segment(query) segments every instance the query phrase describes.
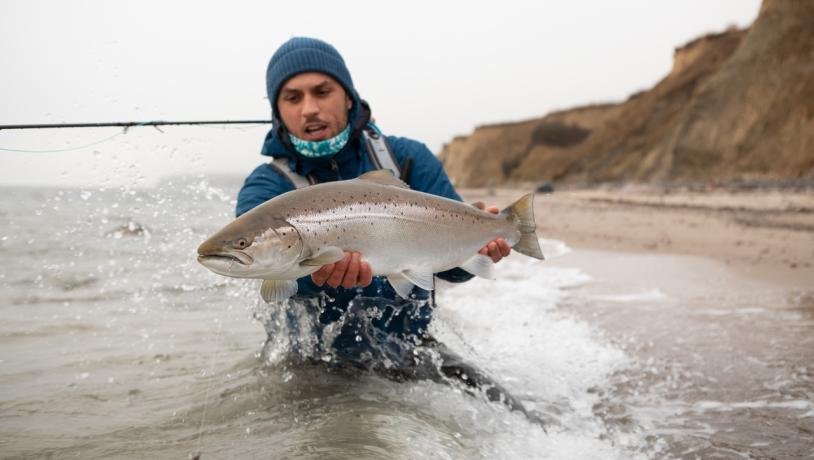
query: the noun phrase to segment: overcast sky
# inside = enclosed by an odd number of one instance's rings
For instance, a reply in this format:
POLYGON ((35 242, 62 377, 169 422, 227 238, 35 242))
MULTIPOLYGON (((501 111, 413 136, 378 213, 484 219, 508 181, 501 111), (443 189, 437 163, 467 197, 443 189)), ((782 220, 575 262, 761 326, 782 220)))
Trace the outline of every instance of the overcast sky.
MULTIPOLYGON (((514 0, 456 2, 413 0, 407 2, 339 1, 76 1, 0 0, 0 124, 165 120, 260 119, 270 116, 265 93, 265 70, 269 57, 280 44, 294 35, 314 36, 330 42, 344 55, 360 95, 370 102, 379 126, 387 133, 421 139, 436 153, 454 136, 470 133, 477 125, 542 116, 550 111, 590 103, 622 100, 632 93, 652 86, 670 70, 674 48, 704 33, 721 31, 732 25, 748 26, 757 15, 760 0, 573 0, 569 2, 514 0)), ((122 134, 117 128, 20 131, 0 130, 0 149, 49 150, 73 149, 113 136, 110 140, 73 151, 48 153, 19 153, 0 150, 0 184, 59 185, 150 185, 163 176, 178 174, 246 174, 264 159, 258 153, 266 128, 164 127, 163 132, 141 126, 122 134)))

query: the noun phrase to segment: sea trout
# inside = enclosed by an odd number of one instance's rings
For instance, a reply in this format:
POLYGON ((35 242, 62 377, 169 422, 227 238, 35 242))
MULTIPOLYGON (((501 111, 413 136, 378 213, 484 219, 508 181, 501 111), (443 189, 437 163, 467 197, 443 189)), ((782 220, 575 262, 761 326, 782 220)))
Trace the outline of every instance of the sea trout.
POLYGON ((539 259, 544 259, 535 233, 532 194, 526 195, 496 215, 461 202, 412 190, 385 170, 371 171, 352 180, 319 184, 282 194, 245 213, 201 244, 198 249, 198 261, 213 272, 230 277, 262 279, 261 295, 267 302, 284 300, 297 293, 297 279, 317 271, 321 266, 342 260, 345 251, 358 251, 370 265, 374 275, 385 275, 398 295, 406 299, 415 285, 426 290, 434 289, 434 274, 457 266, 475 275, 492 279, 493 261, 477 252, 490 241, 502 236, 517 252, 539 259))

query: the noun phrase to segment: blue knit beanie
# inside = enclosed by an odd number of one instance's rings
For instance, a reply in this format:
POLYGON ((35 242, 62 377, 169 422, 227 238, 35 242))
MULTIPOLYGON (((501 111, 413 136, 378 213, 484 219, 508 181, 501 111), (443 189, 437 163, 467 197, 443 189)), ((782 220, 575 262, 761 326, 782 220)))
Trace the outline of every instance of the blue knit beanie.
POLYGON ((327 43, 317 39, 304 37, 294 37, 282 45, 273 55, 268 65, 266 78, 268 98, 272 108, 273 116, 279 120, 280 115, 277 106, 277 98, 282 87, 286 81, 298 74, 306 72, 319 72, 329 75, 341 84, 353 102, 354 108, 358 107, 359 97, 354 87, 350 73, 342 57, 334 47, 327 43))

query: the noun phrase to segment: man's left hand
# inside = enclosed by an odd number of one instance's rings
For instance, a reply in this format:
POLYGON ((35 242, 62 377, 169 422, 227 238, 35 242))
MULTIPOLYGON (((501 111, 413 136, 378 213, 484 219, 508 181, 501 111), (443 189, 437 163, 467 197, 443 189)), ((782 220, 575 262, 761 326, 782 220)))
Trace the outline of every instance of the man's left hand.
MULTIPOLYGON (((489 256, 495 264, 510 254, 511 248, 504 238, 497 238, 489 243, 481 249, 479 250, 479 254, 489 256)), ((500 210, 496 207, 487 207, 481 201, 474 204, 478 208, 494 214, 498 214, 500 210)))

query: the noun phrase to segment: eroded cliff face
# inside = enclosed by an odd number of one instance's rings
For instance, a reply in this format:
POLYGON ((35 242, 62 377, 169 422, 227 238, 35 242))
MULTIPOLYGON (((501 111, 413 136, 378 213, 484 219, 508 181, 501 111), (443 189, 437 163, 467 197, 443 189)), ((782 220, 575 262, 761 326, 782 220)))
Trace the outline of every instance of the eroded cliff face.
POLYGON ((759 16, 733 55, 720 70, 703 81, 687 109, 687 113, 674 140, 666 149, 672 163, 671 176, 681 178, 699 177, 710 179, 720 176, 781 178, 786 177, 814 176, 814 2, 803 0, 765 0, 759 16))
POLYGON ((545 180, 563 183, 590 183, 614 181, 657 182, 712 180, 814 178, 814 25, 814 0, 765 0, 757 19, 749 30, 731 30, 702 37, 676 49, 673 70, 651 89, 635 94, 623 103, 583 107, 550 114, 542 118, 523 122, 479 127, 470 136, 458 137, 444 147, 441 157, 450 176, 458 186, 488 186, 545 180))

